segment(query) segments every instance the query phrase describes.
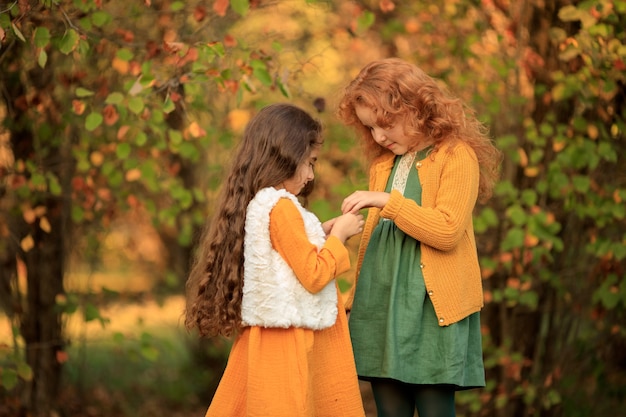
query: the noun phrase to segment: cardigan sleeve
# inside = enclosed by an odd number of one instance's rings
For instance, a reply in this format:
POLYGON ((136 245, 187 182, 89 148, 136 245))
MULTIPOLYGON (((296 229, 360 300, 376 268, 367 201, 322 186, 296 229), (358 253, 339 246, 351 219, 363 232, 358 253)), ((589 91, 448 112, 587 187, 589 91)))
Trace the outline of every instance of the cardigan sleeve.
POLYGON ((300 282, 309 292, 316 293, 320 291, 333 279, 338 275, 349 270, 350 266, 349 252, 339 239, 330 235, 322 248, 318 251, 317 246, 310 242, 306 234, 304 222, 298 208, 288 199, 282 197, 270 212, 270 237, 273 248, 278 252, 292 269, 300 282))
POLYGON ((479 167, 475 156, 472 151, 463 146, 459 146, 450 152, 442 150, 444 154, 441 169, 435 175, 425 174, 423 180, 420 172, 420 177, 425 194, 429 190, 436 190, 436 194, 430 203, 423 197, 422 206, 417 205, 413 200, 405 198, 398 191, 392 190, 389 201, 380 213, 382 217, 392 219, 401 230, 423 243, 440 250, 446 251, 455 248, 468 227, 468 222, 472 222, 472 214, 477 199, 479 175, 479 167))

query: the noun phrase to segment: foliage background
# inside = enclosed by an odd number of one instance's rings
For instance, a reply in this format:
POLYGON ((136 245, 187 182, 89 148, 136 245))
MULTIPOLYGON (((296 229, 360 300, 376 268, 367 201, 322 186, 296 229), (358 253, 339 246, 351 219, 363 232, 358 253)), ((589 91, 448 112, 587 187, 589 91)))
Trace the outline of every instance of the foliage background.
MULTIPOLYGON (((475 108, 506 157, 496 195, 488 205, 477 207, 475 220, 487 303, 482 316, 488 387, 458 395, 459 416, 611 416, 624 406, 626 386, 626 301, 625 148, 626 2, 622 0, 447 1, 443 3, 390 1, 219 0, 207 3, 198 1, 17 0, 0 2, 0 277, 0 301, 5 325, 0 342, 0 415, 150 415, 203 414, 222 371, 230 342, 223 340, 201 341, 181 330, 183 283, 197 232, 208 217, 232 148, 253 111, 271 102, 290 101, 314 113, 326 126, 326 141, 310 208, 323 219, 336 215, 343 196, 365 185, 365 165, 351 132, 338 124, 332 112, 340 89, 365 63, 383 56, 397 56, 416 62, 475 108)), ((340 278, 342 289, 350 286, 350 273, 340 278)), ((372 405, 364 386, 366 408, 371 415, 372 405)))

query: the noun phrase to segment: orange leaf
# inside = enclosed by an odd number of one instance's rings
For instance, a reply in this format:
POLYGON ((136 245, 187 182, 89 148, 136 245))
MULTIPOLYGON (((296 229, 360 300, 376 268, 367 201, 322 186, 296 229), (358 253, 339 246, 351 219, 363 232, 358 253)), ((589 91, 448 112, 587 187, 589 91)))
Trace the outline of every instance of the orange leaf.
POLYGON ((69 356, 67 352, 62 350, 57 350, 56 353, 56 359, 59 364, 62 364, 68 361, 69 360, 69 356))
POLYGON ((20 246, 24 252, 27 252, 31 250, 35 246, 34 241, 34 240, 30 234, 29 234, 21 240, 20 245, 20 246))
POLYGON ((113 105, 108 105, 103 109, 104 123, 109 126, 110 126, 116 123, 119 118, 119 115, 116 109, 113 105))
POLYGON ((42 217, 41 218, 39 224, 40 228, 47 233, 50 233, 51 229, 51 226, 49 221, 46 216, 42 217))
POLYGON ((131 182, 135 181, 141 178, 141 172, 140 170, 135 168, 128 171, 126 173, 125 177, 126 181, 131 182))
POLYGON ((36 212, 32 208, 28 207, 23 209, 22 217, 26 223, 30 224, 34 223, 37 217, 36 212))
POLYGON ((380 10, 384 13, 390 12, 394 10, 395 8, 395 4, 390 0, 381 0, 379 4, 380 10))
POLYGON ((130 126, 126 125, 122 126, 121 126, 117 133, 117 138, 118 140, 122 140, 130 128, 130 126))
POLYGON ((203 6, 198 6, 194 9, 193 14, 193 18, 198 22, 200 22, 205 19, 205 18, 207 14, 206 8, 203 6))
POLYGON ((216 0, 213 5, 213 9, 217 15, 221 17, 225 16, 229 5, 229 0, 216 0))
POLYGON ((84 102, 80 100, 72 100, 72 106, 74 113, 78 115, 82 115, 83 114, 86 107, 84 102))
POLYGON ((129 64, 128 62, 118 58, 119 57, 115 57, 112 62, 112 66, 115 70, 121 74, 127 74, 129 70, 129 64))
POLYGON ((224 45, 227 47, 236 47, 237 45, 237 41, 234 37, 230 35, 226 35, 224 38, 224 45))
POLYGON ((206 135, 206 131, 199 126, 197 122, 193 121, 190 125, 188 129, 190 134, 195 138, 198 138, 206 135))
POLYGON ((95 166, 101 166, 104 160, 104 156, 101 152, 97 151, 95 151, 90 154, 90 162, 95 166))

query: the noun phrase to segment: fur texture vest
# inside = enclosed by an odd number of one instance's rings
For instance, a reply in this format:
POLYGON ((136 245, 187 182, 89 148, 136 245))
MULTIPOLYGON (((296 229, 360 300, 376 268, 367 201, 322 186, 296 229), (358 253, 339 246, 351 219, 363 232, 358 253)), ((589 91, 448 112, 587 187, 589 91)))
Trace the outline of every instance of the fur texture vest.
POLYGON ((290 198, 303 216, 306 233, 310 241, 320 249, 325 241, 325 235, 320 221, 314 214, 304 209, 294 195, 285 190, 270 187, 260 190, 248 205, 245 224, 244 253, 244 277, 242 307, 242 321, 245 326, 277 327, 281 328, 298 327, 318 330, 333 326, 337 317, 337 292, 334 279, 318 293, 314 294, 305 289, 295 275, 293 271, 277 251, 272 247, 269 227, 271 211, 280 198, 290 198))

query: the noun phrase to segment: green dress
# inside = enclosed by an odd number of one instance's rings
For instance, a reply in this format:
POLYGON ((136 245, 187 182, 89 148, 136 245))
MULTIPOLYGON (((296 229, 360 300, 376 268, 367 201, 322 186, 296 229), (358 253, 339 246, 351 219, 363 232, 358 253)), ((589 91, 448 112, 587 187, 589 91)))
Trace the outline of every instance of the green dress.
MULTIPOLYGON (((485 381, 481 340, 479 312, 449 326, 440 327, 432 303, 428 297, 420 267, 420 242, 407 235, 397 227, 393 221, 382 218, 373 231, 362 264, 349 321, 349 326, 359 379, 390 378, 412 384, 450 384, 460 390, 485 386, 485 381)), ((420 204, 422 191, 417 170, 412 168, 415 161, 424 159, 431 150, 427 149, 414 155, 397 156, 386 189, 388 193, 394 188, 420 204), (394 185, 394 178, 403 176, 398 172, 404 172, 404 179, 394 185), (397 169, 402 160, 406 168, 397 169)))

